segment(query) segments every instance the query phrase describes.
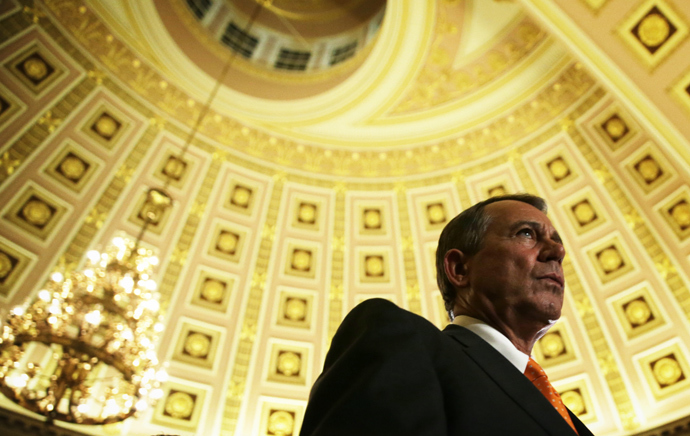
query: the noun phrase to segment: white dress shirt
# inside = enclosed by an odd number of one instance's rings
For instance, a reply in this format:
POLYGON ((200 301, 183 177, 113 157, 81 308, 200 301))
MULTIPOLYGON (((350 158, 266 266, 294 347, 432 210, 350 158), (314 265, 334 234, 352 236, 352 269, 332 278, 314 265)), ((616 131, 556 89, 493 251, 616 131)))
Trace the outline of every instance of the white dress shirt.
POLYGON ((466 328, 476 334, 487 342, 516 367, 521 373, 525 372, 530 356, 518 350, 510 340, 496 329, 480 320, 464 315, 459 315, 454 318, 453 323, 466 328))

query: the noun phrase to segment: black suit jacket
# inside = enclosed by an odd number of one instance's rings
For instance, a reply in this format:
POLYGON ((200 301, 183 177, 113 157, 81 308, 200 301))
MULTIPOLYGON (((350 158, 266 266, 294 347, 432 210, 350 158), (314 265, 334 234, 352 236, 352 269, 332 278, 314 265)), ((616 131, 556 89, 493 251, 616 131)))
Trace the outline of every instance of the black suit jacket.
MULTIPOLYGON (((457 436, 461 435, 542 436, 573 436, 574 432, 556 410, 522 373, 489 344, 466 328, 451 324, 442 332, 427 320, 402 309, 385 300, 375 299, 362 303, 350 312, 334 336, 322 373, 312 388, 300 436, 457 436)), ((580 436, 592 436, 591 432, 571 413, 580 436)))

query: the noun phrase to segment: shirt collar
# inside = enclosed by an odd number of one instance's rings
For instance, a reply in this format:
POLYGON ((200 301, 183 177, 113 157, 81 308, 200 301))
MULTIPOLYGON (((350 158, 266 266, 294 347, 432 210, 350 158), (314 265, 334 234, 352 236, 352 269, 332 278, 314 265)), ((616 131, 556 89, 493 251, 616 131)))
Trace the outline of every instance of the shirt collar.
POLYGON ((520 372, 524 373, 528 363, 530 356, 518 350, 510 340, 496 329, 482 321, 465 315, 459 315, 454 318, 453 323, 466 328, 474 333, 487 342, 516 367, 520 372))

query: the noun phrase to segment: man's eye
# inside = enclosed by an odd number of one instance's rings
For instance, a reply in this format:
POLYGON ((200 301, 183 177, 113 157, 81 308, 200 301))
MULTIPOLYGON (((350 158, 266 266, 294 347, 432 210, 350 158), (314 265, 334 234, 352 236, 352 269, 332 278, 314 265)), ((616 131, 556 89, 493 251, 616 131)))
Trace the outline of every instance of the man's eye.
POLYGON ((518 235, 522 235, 526 236, 533 237, 534 233, 534 231, 530 228, 525 228, 518 231, 518 235))

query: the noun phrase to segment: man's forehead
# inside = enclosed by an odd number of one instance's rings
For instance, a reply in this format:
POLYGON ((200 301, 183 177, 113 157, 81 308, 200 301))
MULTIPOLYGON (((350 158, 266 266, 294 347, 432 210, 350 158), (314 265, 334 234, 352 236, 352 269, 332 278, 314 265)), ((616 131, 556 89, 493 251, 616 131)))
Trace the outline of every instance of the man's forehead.
POLYGON ((539 209, 527 203, 515 200, 502 200, 485 206, 485 212, 491 219, 491 224, 508 225, 512 223, 527 220, 541 222, 550 226, 551 223, 548 217, 539 209))

